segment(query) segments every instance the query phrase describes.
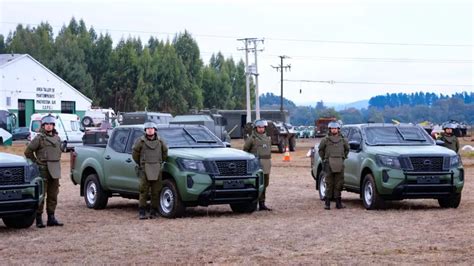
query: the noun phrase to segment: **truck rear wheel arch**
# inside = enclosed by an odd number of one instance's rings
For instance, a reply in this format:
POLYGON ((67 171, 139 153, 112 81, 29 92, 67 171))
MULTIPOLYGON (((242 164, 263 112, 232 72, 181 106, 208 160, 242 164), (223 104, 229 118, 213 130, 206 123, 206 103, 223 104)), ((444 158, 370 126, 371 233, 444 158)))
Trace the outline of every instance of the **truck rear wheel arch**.
POLYGON ((98 175, 95 169, 91 167, 87 167, 83 172, 82 174, 80 190, 80 196, 84 196, 83 190, 85 183, 86 178, 90 175, 93 174, 98 175))

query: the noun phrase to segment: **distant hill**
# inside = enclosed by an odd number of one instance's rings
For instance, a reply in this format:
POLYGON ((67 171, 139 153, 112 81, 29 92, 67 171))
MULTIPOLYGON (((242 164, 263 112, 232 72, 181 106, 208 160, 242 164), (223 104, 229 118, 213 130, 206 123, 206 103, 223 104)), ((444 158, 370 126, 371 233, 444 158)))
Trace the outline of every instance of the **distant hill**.
POLYGON ((338 103, 340 104, 333 104, 327 103, 326 105, 330 107, 334 107, 336 111, 339 111, 351 108, 355 108, 359 110, 363 108, 367 109, 369 105, 369 100, 362 100, 354 102, 344 104, 338 103))

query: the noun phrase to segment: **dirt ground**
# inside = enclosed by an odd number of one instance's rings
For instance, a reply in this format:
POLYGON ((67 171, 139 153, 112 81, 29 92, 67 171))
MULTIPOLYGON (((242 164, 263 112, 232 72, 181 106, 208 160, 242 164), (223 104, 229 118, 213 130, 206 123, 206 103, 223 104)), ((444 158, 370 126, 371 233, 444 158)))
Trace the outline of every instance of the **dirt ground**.
MULTIPOLYGON (((63 177, 60 190, 57 217, 65 223, 64 227, 38 229, 34 226, 28 229, 18 230, 8 229, 0 222, 0 264, 61 264, 65 263, 110 264, 150 263, 157 264, 375 264, 458 264, 472 265, 474 261, 474 184, 473 175, 474 160, 467 157, 462 159, 467 170, 461 204, 458 209, 440 209, 436 200, 408 200, 390 203, 386 210, 372 211, 365 210, 357 194, 342 192, 347 209, 324 211, 310 173, 310 162, 306 155, 307 150, 316 143, 315 139, 298 140, 297 151, 291 153, 291 162, 282 162, 282 154, 274 153, 270 185, 267 194, 267 202, 274 210, 270 212, 257 212, 246 215, 233 214, 228 205, 206 207, 188 208, 185 217, 177 219, 137 220, 138 201, 112 197, 106 209, 98 211, 86 208, 83 198, 79 196, 79 187, 73 185, 69 178, 69 154, 63 154, 63 177)), ((25 144, 16 144, 12 147, 0 148, 0 151, 22 154, 25 144)), ((233 141, 233 147, 242 147, 242 141, 233 141)), ((468 140, 464 144, 474 144, 468 140)))

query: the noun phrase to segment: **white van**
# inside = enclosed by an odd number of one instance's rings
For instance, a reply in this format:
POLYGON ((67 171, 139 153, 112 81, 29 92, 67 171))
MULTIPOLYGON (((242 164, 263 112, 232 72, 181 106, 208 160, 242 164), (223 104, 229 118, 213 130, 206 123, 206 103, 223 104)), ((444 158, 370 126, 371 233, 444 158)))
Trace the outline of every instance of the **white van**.
MULTIPOLYGON (((63 142, 67 142, 67 151, 74 147, 82 145, 82 139, 84 134, 84 130, 81 126, 79 116, 75 114, 55 113, 50 114, 56 116, 56 123, 55 128, 58 132, 59 136, 63 142)), ((31 116, 30 127, 30 136, 31 140, 35 137, 39 130, 41 126, 41 119, 45 116, 49 114, 43 113, 38 113, 31 116)))

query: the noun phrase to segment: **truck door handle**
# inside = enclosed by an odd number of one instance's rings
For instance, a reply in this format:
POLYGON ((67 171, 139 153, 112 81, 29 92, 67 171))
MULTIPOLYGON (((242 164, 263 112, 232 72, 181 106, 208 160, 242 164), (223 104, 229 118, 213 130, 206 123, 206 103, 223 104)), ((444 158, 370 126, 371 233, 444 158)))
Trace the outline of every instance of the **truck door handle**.
POLYGON ((105 158, 106 160, 110 160, 111 158, 110 154, 109 156, 108 154, 105 158))
POLYGON ((127 163, 131 163, 132 161, 129 157, 126 161, 127 163))

